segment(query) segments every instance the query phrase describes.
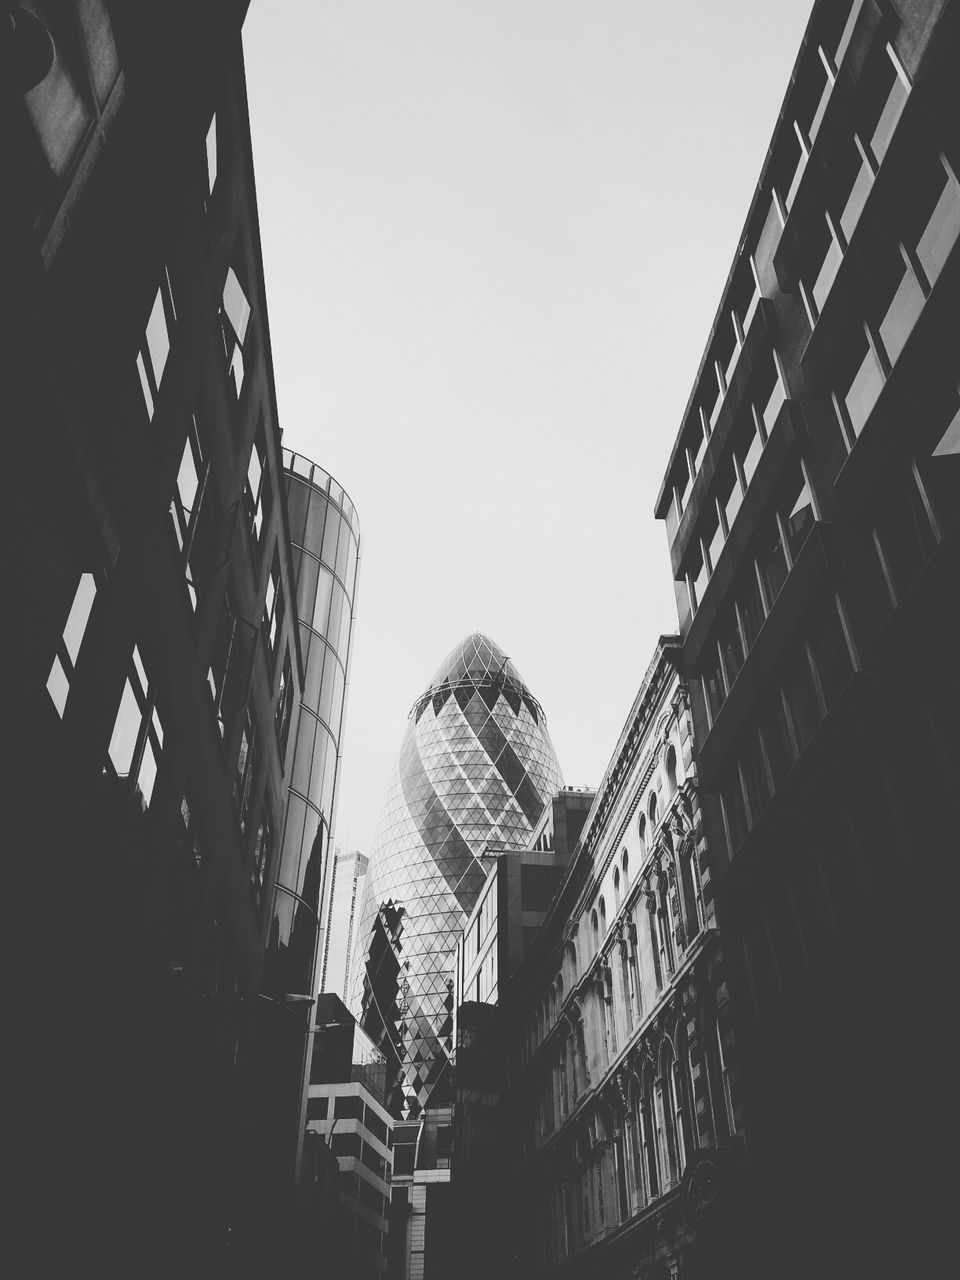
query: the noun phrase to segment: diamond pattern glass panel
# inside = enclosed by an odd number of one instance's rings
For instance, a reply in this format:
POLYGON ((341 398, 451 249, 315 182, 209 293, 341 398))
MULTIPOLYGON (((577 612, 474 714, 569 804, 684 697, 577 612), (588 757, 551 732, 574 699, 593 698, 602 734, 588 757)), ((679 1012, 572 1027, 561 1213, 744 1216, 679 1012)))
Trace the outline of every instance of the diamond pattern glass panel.
POLYGON ((560 770, 542 711, 507 655, 488 637, 474 632, 452 650, 412 709, 374 838, 358 937, 353 1002, 363 1026, 395 1064, 400 1083, 390 1103, 395 1113, 417 1114, 429 1104, 443 1106, 450 1073, 454 952, 461 930, 478 897, 488 869, 479 859, 490 842, 516 849, 523 848, 547 801, 563 786, 560 770))

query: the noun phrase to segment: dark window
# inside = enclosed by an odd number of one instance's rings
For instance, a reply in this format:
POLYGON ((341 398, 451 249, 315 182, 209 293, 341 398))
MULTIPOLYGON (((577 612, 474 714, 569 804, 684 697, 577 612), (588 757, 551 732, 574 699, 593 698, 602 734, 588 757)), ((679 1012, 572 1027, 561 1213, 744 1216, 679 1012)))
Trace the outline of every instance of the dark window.
POLYGON ((335 1096, 333 1113, 335 1118, 352 1119, 363 1119, 363 1104, 361 1098, 357 1095, 335 1096))
POLYGON ((740 481, 732 462, 729 462, 721 480, 719 488, 719 502, 724 514, 727 530, 731 529, 742 502, 743 495, 740 481))
POLYGON ((877 533, 893 596, 896 601, 901 600, 934 548, 933 531, 911 468, 897 488, 888 493, 877 521, 877 533))
POLYGON ((694 611, 698 608, 703 596, 709 576, 708 567, 702 553, 699 543, 695 543, 690 559, 688 574, 691 594, 691 605, 694 611))
POLYGON ((775 520, 769 522, 759 536, 757 560, 767 599, 772 605, 787 576, 787 564, 778 524, 775 520))
POLYGON ((728 687, 732 686, 743 665, 744 657, 743 649, 735 615, 729 620, 727 625, 720 637, 720 649, 726 672, 728 687))
POLYGON ((385 1158, 381 1155, 368 1143, 364 1141, 362 1145, 361 1159, 364 1165, 368 1168, 377 1176, 385 1181, 387 1177, 387 1167, 385 1158))
POLYGON ((332 1132, 330 1139, 330 1148, 336 1156, 349 1156, 361 1158, 362 1140, 359 1133, 342 1133, 332 1132))
POLYGON ((329 1098, 325 1096, 321 1097, 309 1097, 307 1105, 307 1121, 327 1119, 328 1111, 329 1098))
POLYGON ((809 485, 802 473, 796 479, 790 496, 784 508, 784 529, 791 560, 795 560, 814 523, 814 512, 809 485))
POLYGON ((835 601, 830 597, 823 607, 812 628, 811 646, 826 706, 830 708, 854 671, 849 649, 835 601))
POLYGON ((711 724, 715 719, 726 697, 726 693, 718 654, 715 648, 712 656, 704 670, 703 676, 705 695, 711 718, 711 724))
POLYGON ((385 1122, 367 1105, 364 1112, 364 1125, 371 1134, 385 1145, 387 1141, 388 1128, 385 1122))
POLYGON ((754 390, 756 409, 763 424, 765 436, 769 436, 786 397, 786 393, 775 362, 772 355, 763 368, 754 390))
POLYGON ((763 449, 763 440, 754 421, 751 416, 746 427, 741 433, 734 446, 735 455, 741 467, 745 485, 749 486, 763 449))
POLYGON ((820 720, 820 708, 816 696, 806 645, 801 643, 793 651, 786 663, 784 673, 784 690, 798 746, 802 750, 810 740, 820 720))
POLYGON ((766 698, 760 712, 760 728, 769 763, 774 787, 778 786, 793 763, 793 752, 788 725, 779 688, 774 688, 766 698))
POLYGON ((755 729, 746 735, 742 752, 742 767, 751 821, 755 822, 769 801, 770 793, 759 736, 755 729))
POLYGON ((739 612, 743 637, 747 651, 751 648, 756 639, 765 617, 762 598, 755 568, 751 562, 747 567, 742 578, 738 595, 739 612))
POLYGON ((747 818, 739 772, 735 764, 720 789, 720 793, 730 841, 730 851, 732 855, 745 838, 748 829, 747 818))

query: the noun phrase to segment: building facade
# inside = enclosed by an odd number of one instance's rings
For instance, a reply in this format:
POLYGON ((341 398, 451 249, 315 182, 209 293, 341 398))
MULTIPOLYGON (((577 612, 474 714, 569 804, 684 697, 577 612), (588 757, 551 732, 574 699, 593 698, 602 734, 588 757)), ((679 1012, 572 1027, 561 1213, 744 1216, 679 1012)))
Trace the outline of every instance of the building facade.
POLYGON ((356 850, 345 852, 338 848, 335 852, 325 910, 325 920, 322 932, 323 946, 319 990, 339 992, 344 1001, 349 1000, 351 984, 351 964, 369 859, 356 850))
POLYGON ((385 1012, 372 998, 382 980, 370 957, 370 939, 384 932, 376 926, 385 907, 397 917, 397 950, 402 1013, 396 1025, 405 1109, 414 1117, 429 1104, 449 1106, 453 1021, 454 961, 456 942, 486 878, 482 857, 488 844, 517 849, 523 845, 560 783, 559 768, 540 707, 503 651, 483 634, 473 633, 452 650, 412 709, 371 851, 355 978, 355 996, 362 1026, 381 1025, 385 1012))
POLYGON ((5 172, 2 280, 16 332, 4 349, 4 408, 10 415, 8 512, 22 535, 9 587, 15 611, 3 773, 12 801, 14 944, 32 972, 14 1011, 19 1112, 12 1154, 22 1198, 12 1214, 27 1241, 10 1249, 44 1275, 77 1265, 104 1274, 220 1274, 251 1188, 269 1175, 270 1135, 286 1105, 256 1074, 266 1031, 258 1018, 283 815, 304 685, 255 198, 240 33, 245 4, 203 3, 153 7, 39 2, 14 7, 4 25, 5 172), (7 76, 8 56, 23 59, 15 92, 7 76))
POLYGON ((393 1142, 393 1119, 384 1106, 385 1060, 334 993, 322 993, 317 1001, 307 1115, 307 1134, 321 1136, 336 1158, 339 1166, 340 1214, 326 1261, 332 1272, 362 1280, 378 1280, 386 1271, 393 1142))
POLYGON ((952 1084, 942 1055, 926 1053, 915 1093, 903 1055, 886 1048, 893 1028, 933 1027, 952 993, 949 916, 956 892, 956 798, 960 776, 957 583, 960 578, 960 308, 960 135, 958 6, 933 0, 815 4, 658 500, 657 515, 666 522, 690 689, 706 828, 716 856, 713 882, 726 951, 757 1207, 759 1275, 887 1275, 938 1267, 945 1256, 947 1221, 937 1207, 952 1084))
POLYGON ((662 637, 595 799, 563 884, 513 981, 502 991, 500 1014, 508 1077, 503 1117, 505 1149, 513 1171, 508 1194, 514 1229, 507 1258, 487 1255, 483 1266, 499 1266, 518 1276, 610 1277, 733 1276, 740 1264, 737 1226, 742 1226, 742 1124, 724 969, 714 909, 710 860, 697 796, 691 720, 677 637, 662 637))

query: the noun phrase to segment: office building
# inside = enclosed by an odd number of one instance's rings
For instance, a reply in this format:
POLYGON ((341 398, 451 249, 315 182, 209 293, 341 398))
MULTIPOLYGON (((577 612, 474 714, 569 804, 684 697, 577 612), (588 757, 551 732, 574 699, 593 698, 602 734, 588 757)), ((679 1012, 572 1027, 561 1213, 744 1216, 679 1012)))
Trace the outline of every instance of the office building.
POLYGON ((8 421, 9 514, 19 535, 7 582, 12 617, 3 778, 9 789, 13 947, 25 966, 10 1012, 17 1107, 10 1158, 17 1172, 10 1253, 38 1275, 78 1269, 104 1275, 237 1275, 290 1225, 312 951, 283 906, 274 909, 274 881, 300 892, 279 859, 302 707, 315 699, 297 620, 297 565, 292 554, 262 267, 240 34, 246 4, 197 0, 131 8, 97 0, 53 5, 40 1, 12 6, 4 18, 5 126, 2 274, 6 312, 17 319, 4 348, 4 405, 8 421))
POLYGON ((333 863, 328 894, 324 911, 323 946, 320 980, 320 991, 338 991, 345 1002, 349 999, 351 966, 359 914, 362 901, 368 864, 368 859, 358 851, 345 852, 337 848, 333 863))
POLYGON ((665 476, 656 514, 666 522, 692 704, 699 775, 741 1067, 761 1275, 888 1275, 940 1270, 950 1229, 940 1204, 940 1174, 951 1140, 952 1068, 919 1029, 937 1027, 953 995, 952 905, 955 900, 960 716, 958 582, 960 578, 960 180, 960 11, 936 0, 815 4, 665 476))
POLYGON ((680 669, 679 637, 661 637, 596 796, 562 885, 512 981, 501 991, 498 1029, 508 1075, 501 1113, 501 1157, 510 1167, 509 1187, 499 1206, 507 1231, 480 1256, 474 1275, 493 1267, 518 1276, 727 1276, 739 1265, 736 1228, 743 1225, 741 1202, 742 1125, 723 962, 714 910, 710 858, 698 803, 690 710, 680 669))
POLYGON ((308 1133, 321 1135, 339 1163, 340 1216, 326 1261, 332 1272, 362 1280, 377 1280, 386 1271, 388 1219, 390 1199, 393 1121, 383 1102, 386 1073, 384 1057, 359 1027, 341 1000, 334 993, 321 993, 317 1002, 306 1121, 308 1133))

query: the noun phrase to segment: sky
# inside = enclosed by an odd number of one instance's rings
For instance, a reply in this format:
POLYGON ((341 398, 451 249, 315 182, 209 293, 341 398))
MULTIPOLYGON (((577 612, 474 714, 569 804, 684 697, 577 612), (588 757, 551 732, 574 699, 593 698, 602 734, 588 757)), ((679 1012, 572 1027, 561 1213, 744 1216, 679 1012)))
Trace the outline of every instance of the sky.
POLYGON ((665 533, 653 509, 811 8, 809 0, 369 0, 252 0, 243 33, 277 403, 285 444, 328 469, 352 496, 362 524, 361 561, 335 833, 338 845, 368 852, 409 709, 450 649, 469 632, 480 629, 504 649, 543 706, 567 785, 598 785, 660 635, 677 629, 677 614, 665 533))

